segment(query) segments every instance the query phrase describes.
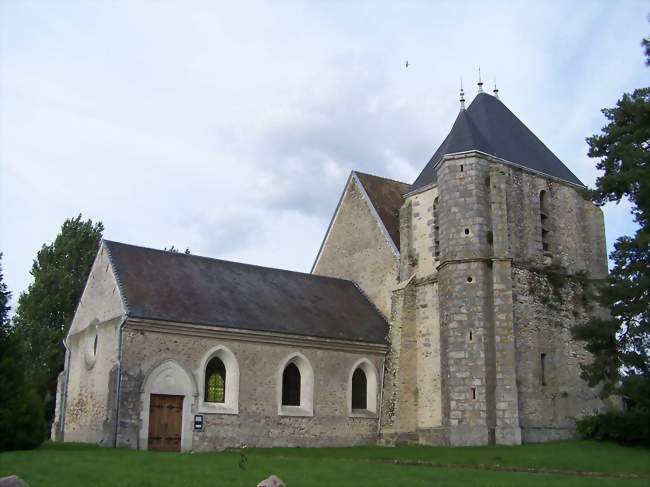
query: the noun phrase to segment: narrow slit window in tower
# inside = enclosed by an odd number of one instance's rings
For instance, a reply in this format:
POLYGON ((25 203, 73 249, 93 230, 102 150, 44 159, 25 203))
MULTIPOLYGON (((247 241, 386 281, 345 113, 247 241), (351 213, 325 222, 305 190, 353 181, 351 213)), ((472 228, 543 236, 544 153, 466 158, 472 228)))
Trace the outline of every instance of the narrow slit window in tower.
POLYGON ((550 249, 549 235, 550 231, 549 220, 549 209, 548 196, 547 191, 543 190, 539 194, 540 216, 541 227, 542 247, 543 251, 549 251, 550 249))
POLYGON ((440 254, 439 231, 439 224, 438 205, 439 199, 435 197, 433 204, 434 233, 434 260, 438 261, 440 258, 440 254))

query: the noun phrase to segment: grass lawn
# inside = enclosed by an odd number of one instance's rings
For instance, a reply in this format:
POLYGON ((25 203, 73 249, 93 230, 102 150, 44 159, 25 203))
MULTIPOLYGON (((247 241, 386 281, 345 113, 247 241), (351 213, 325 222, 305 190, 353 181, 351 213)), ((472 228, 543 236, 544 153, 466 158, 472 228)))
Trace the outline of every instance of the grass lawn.
POLYGON ((277 474, 289 487, 306 485, 321 486, 427 486, 431 485, 450 486, 462 485, 481 486, 646 486, 650 485, 650 449, 630 448, 604 443, 578 441, 508 447, 479 447, 453 448, 409 446, 394 448, 361 447, 356 448, 302 449, 253 449, 246 452, 248 460, 246 470, 239 469, 240 456, 237 452, 186 454, 143 452, 119 449, 103 449, 93 446, 77 444, 47 444, 35 451, 0 453, 0 476, 16 474, 28 481, 32 487, 45 486, 207 486, 254 486, 269 474, 277 474), (635 478, 620 477, 629 474, 639 476, 635 478), (598 473, 602 476, 588 475, 584 472, 598 473))

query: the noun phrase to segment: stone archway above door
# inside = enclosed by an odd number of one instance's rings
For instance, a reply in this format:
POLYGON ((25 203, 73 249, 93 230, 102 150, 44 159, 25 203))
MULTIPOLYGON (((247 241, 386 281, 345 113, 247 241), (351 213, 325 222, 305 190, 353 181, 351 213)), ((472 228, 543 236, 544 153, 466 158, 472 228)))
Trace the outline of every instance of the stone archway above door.
POLYGON ((198 393, 195 382, 189 373, 173 359, 163 361, 149 372, 141 390, 141 410, 140 414, 141 422, 139 437, 139 448, 145 450, 149 449, 151 402, 152 395, 161 396, 171 396, 182 397, 182 404, 180 436, 180 451, 189 451, 192 447, 192 415, 195 407, 194 400, 198 393))

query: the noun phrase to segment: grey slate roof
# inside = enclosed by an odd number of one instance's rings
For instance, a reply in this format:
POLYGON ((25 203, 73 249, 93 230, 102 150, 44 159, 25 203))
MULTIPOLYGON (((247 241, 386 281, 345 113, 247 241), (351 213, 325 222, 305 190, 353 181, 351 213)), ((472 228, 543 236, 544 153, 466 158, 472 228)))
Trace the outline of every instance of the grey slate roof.
POLYGON ((389 325, 373 305, 351 281, 183 254, 157 250, 104 240, 115 273, 130 317, 298 335, 385 344, 389 325))
POLYGON ((444 155, 473 150, 477 150, 574 184, 582 185, 581 181, 496 97, 485 93, 479 93, 467 109, 460 112, 450 132, 411 187, 412 191, 434 182, 436 177, 434 168, 444 155))

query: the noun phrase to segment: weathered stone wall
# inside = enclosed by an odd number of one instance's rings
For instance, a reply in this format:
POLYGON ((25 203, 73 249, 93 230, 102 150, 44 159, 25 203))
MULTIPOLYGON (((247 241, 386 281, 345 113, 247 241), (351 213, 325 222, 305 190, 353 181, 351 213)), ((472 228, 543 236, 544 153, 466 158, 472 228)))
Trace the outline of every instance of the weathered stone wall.
MULTIPOLYGON (((437 283, 433 278, 422 280, 410 279, 397 288, 393 294, 393 313, 391 317, 391 331, 390 335, 391 349, 386 360, 384 387, 384 414, 382 418, 383 437, 388 444, 397 441, 415 441, 420 436, 428 438, 432 436, 431 429, 439 428, 442 423, 440 336, 437 283)), ((424 443, 430 442, 423 438, 424 443)))
POLYGON ((380 228, 380 223, 372 213, 369 204, 360 191, 356 179, 352 176, 347 187, 336 216, 312 273, 352 280, 357 283, 369 298, 385 316, 390 316, 390 294, 397 281, 398 259, 380 228))
MULTIPOLYGON (((165 360, 172 360, 190 375, 196 387, 200 387, 201 363, 210 350, 217 346, 224 346, 233 353, 239 365, 239 397, 237 414, 205 414, 205 429, 201 432, 193 432, 189 449, 196 451, 219 450, 242 445, 265 447, 280 446, 344 446, 376 443, 378 428, 378 414, 352 417, 349 410, 349 386, 354 364, 366 357, 377 370, 377 382, 381 383, 384 352, 345 350, 345 346, 333 340, 328 347, 309 346, 310 339, 293 338, 294 344, 288 344, 286 338, 279 342, 257 342, 232 338, 216 337, 210 330, 174 332, 173 324, 166 332, 148 330, 146 326, 127 324, 124 335, 123 362, 123 374, 120 407, 120 431, 117 446, 140 448, 139 430, 143 414, 143 386, 150 371, 165 360), (281 373, 280 368, 286 358, 295 351, 301 353, 311 363, 314 378, 313 417, 280 416, 278 410, 281 373)), ((199 407, 198 390, 190 402, 191 414, 195 414, 199 407)), ((183 428, 191 428, 191 424, 184 424, 183 428)))
POLYGON ((404 232, 406 237, 401 240, 402 247, 401 254, 402 254, 400 279, 404 280, 413 275, 419 278, 426 278, 436 273, 437 262, 434 255, 434 236, 435 226, 433 214, 434 201, 438 196, 438 187, 433 187, 428 190, 408 197, 401 216, 400 232, 404 232))
POLYGON ((601 210, 582 197, 581 189, 512 167, 502 166, 507 182, 508 220, 510 255, 513 261, 512 273, 514 301, 513 308, 515 331, 517 376, 520 422, 524 441, 545 441, 574 436, 576 418, 603 409, 605 405, 580 377, 580 363, 589 362, 589 354, 571 337, 571 326, 587 319, 592 311, 583 286, 591 278, 601 278, 607 275, 607 267, 604 225, 601 210), (542 231, 540 200, 540 191, 546 191, 548 206, 546 228, 551 229, 548 236, 549 248, 546 252, 542 247, 542 231), (544 354, 545 385, 541 384, 542 354, 544 354))
POLYGON ((581 189, 513 167, 501 165, 507 177, 508 220, 510 247, 510 255, 516 263, 537 267, 555 264, 570 274, 587 271, 592 278, 604 278, 607 273, 607 258, 602 210, 583 198, 581 189), (543 190, 547 192, 548 203, 549 251, 542 250, 542 235, 539 194, 543 190))
POLYGON ((438 282, 432 278, 425 278, 414 283, 416 294, 416 325, 417 377, 416 381, 418 406, 417 417, 417 428, 419 432, 442 426, 441 365, 440 334, 438 297, 438 282))
POLYGON ((434 186, 427 191, 408 197, 400 212, 400 284, 393 290, 390 338, 391 348, 386 360, 384 387, 384 401, 382 423, 382 443, 406 442, 438 443, 439 429, 442 424, 442 407, 440 337, 436 260, 434 247, 435 221, 432 206, 439 193, 434 186))
POLYGON ((438 172, 438 184, 440 192, 440 256, 439 281, 441 324, 441 339, 443 378, 444 422, 448 428, 449 442, 453 445, 487 444, 494 429, 494 400, 493 346, 494 334, 491 316, 491 268, 486 260, 491 251, 486 235, 491 226, 488 177, 490 164, 481 158, 471 157, 455 157, 446 159, 438 172))
POLYGON ((524 441, 547 441, 575 436, 575 420, 583 416, 604 411, 605 405, 580 377, 580 364, 589 361, 589 355, 580 342, 573 340, 571 333, 571 326, 585 321, 588 317, 590 304, 581 280, 554 278, 544 271, 514 266, 513 271, 515 301, 514 306, 520 419, 524 441))
POLYGON ((123 311, 116 282, 105 251, 102 247, 95 261, 79 304, 66 342, 70 352, 67 374, 67 393, 65 392, 64 430, 63 435, 64 441, 96 443, 106 446, 112 446, 114 427, 114 402, 116 386, 115 382, 118 358, 118 333, 123 311))

